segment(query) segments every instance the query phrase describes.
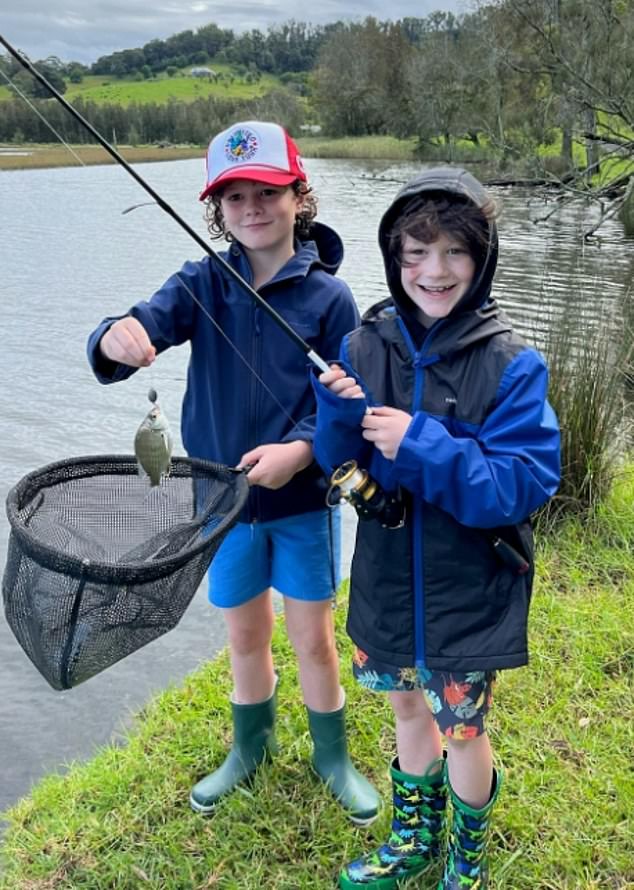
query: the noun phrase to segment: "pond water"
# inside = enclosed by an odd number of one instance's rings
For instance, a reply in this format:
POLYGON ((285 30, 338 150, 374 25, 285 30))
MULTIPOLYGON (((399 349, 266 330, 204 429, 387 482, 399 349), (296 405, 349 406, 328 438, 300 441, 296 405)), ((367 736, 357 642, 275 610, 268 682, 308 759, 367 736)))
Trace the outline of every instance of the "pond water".
MULTIPOLYGON (((79 454, 130 453, 134 432, 147 408, 147 390, 153 384, 176 433, 188 359, 186 346, 163 355, 153 371, 141 371, 125 384, 102 388, 92 377, 85 356, 86 336, 103 316, 122 313, 136 300, 147 297, 187 258, 197 258, 201 252, 189 237, 156 206, 145 206, 125 215, 122 211, 144 200, 145 193, 120 167, 100 167, 0 172, 0 204, 2 220, 0 293, 3 314, 0 341, 0 503, 22 475, 47 463, 79 454)), ((153 692, 178 681, 225 644, 220 615, 209 607, 202 587, 178 628, 74 690, 59 693, 49 688, 15 642, 3 617, 0 622, 0 812, 24 794, 38 778, 90 753, 117 735, 153 692)), ((580 235, 588 219, 582 205, 571 206, 547 224, 535 225, 530 216, 542 213, 538 200, 521 191, 495 193, 500 202, 501 261, 494 292, 522 332, 540 341, 547 329, 550 309, 568 308, 592 322, 606 314, 615 315, 631 281, 634 264, 632 242, 625 241, 619 223, 612 221, 603 229, 601 245, 584 245, 580 235)), ((383 162, 309 160, 307 165, 320 205, 319 218, 338 229, 347 248, 341 274, 351 285, 361 311, 385 296, 382 265, 375 237, 380 216, 400 185, 420 167, 383 162)), ((138 172, 204 237, 206 232, 196 197, 204 183, 201 160, 138 165, 138 172)), ((345 512, 344 566, 348 567, 355 528, 353 514, 345 512)), ((4 567, 9 529, 3 510, 0 516, 0 568, 4 567)))

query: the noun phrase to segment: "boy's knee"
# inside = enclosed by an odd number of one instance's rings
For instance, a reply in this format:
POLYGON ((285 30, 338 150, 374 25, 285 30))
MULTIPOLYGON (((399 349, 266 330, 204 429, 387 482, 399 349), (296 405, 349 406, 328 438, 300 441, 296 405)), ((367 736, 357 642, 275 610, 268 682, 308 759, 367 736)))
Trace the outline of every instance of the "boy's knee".
POLYGON ((395 714, 399 719, 404 720, 427 718, 432 719, 431 713, 424 699, 422 692, 417 690, 413 691, 394 692, 390 693, 390 700, 395 714))
POLYGON ((257 652, 269 645, 271 638, 271 634, 267 626, 264 623, 262 626, 233 628, 229 630, 229 639, 232 650, 237 654, 244 656, 257 652))
POLYGON ((332 660, 337 658, 337 654, 334 640, 329 633, 321 633, 317 634, 306 634, 293 641, 293 647, 298 657, 316 664, 327 664, 332 660))

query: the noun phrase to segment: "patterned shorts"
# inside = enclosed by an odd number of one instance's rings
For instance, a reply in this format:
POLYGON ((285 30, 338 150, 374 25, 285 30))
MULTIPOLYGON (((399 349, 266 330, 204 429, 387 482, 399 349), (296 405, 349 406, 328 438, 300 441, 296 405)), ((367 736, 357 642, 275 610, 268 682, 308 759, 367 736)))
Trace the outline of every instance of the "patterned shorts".
POLYGON ((496 676, 494 671, 449 672, 416 667, 397 667, 378 661, 356 647, 353 658, 353 673, 357 681, 364 687, 373 691, 390 692, 421 690, 441 733, 446 736, 460 740, 475 738, 485 732, 484 720, 492 704, 492 691, 496 676))

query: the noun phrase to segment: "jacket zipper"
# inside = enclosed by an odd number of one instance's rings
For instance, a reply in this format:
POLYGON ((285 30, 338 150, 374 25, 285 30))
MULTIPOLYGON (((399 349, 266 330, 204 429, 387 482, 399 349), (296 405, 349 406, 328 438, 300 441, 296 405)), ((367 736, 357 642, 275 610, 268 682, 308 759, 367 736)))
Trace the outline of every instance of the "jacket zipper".
MULTIPOLYGON (((412 536, 414 572, 414 608, 415 630, 415 662, 417 668, 425 668, 425 601, 423 532, 424 523, 423 504, 421 499, 417 499, 414 505, 412 527, 412 536)), ((421 352, 414 352, 415 381, 412 408, 413 413, 422 403, 424 384, 424 370, 425 364, 421 352)))
MULTIPOLYGON (((412 542, 414 581, 413 585, 414 601, 414 625, 415 667, 426 668, 425 659, 425 600, 423 532, 424 528, 424 512, 422 499, 414 502, 412 521, 412 542)), ((398 322, 409 352, 412 355, 415 375, 411 411, 416 412, 422 406, 424 390, 424 368, 438 360, 437 356, 425 354, 433 335, 431 331, 424 339, 420 350, 416 350, 408 330, 400 317, 398 322)))

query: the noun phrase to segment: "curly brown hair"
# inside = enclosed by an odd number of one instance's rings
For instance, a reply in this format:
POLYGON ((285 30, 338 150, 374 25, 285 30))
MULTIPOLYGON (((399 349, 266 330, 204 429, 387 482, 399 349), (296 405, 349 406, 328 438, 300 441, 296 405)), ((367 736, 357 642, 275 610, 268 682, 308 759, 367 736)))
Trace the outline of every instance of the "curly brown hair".
MULTIPOLYGON (((291 185, 295 195, 303 197, 302 207, 295 219, 295 234, 301 240, 309 239, 311 226, 317 214, 318 199, 308 184, 296 179, 291 185)), ((234 240, 233 236, 226 228, 221 206, 221 200, 224 189, 220 189, 205 200, 205 217, 209 233, 212 240, 218 240, 223 237, 229 242, 234 240)))

